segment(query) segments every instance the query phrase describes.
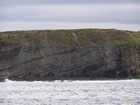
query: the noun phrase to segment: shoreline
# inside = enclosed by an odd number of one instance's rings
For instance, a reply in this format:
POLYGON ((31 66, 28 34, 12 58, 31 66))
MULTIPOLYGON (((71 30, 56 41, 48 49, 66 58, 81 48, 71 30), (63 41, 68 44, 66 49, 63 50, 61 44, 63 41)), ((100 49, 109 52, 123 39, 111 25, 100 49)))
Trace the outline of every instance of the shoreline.
POLYGON ((75 78, 71 79, 73 78, 58 79, 12 79, 6 78, 8 79, 1 79, 0 77, 0 82, 6 82, 7 80, 10 81, 21 81, 32 82, 37 81, 48 82, 61 81, 61 82, 66 81, 105 81, 109 80, 107 81, 118 80, 131 80, 135 79, 136 80, 140 80, 140 78, 97 78, 93 79, 85 78, 75 78))

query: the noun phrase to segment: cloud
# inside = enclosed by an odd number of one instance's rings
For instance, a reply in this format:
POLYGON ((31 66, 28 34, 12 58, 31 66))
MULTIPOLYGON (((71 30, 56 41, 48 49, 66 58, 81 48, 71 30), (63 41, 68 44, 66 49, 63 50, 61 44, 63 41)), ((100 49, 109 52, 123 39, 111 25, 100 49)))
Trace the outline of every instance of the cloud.
POLYGON ((140 10, 140 6, 139 4, 135 5, 130 5, 132 4, 127 5, 123 4, 118 6, 119 5, 107 5, 99 4, 97 5, 41 5, 23 6, 13 6, 3 7, 0 11, 1 12, 0 17, 0 21, 52 21, 71 22, 89 23, 92 22, 112 22, 130 24, 140 24, 140 14, 139 16, 140 10))
POLYGON ((109 25, 113 27, 112 24, 116 26, 118 26, 119 23, 121 28, 122 25, 131 25, 132 27, 140 25, 140 0, 40 0, 42 1, 36 0, 13 0, 15 1, 7 0, 1 0, 0 3, 0 23, 3 23, 2 24, 1 29, 3 29, 2 27, 7 28, 13 23, 17 24, 18 22, 23 24, 19 24, 17 28, 22 29, 20 28, 21 26, 24 30, 23 26, 28 27, 28 29, 32 29, 30 26, 34 27, 36 29, 35 23, 37 25, 43 25, 42 26, 50 28, 55 27, 54 23, 62 23, 64 24, 59 24, 59 27, 57 24, 57 28, 60 28, 64 26, 61 25, 67 25, 71 28, 72 25, 79 27, 80 24, 83 27, 94 26, 90 24, 92 24, 101 25, 100 27, 104 26, 109 25), (43 23, 52 24, 49 27, 43 24, 43 23), (27 23, 30 25, 26 25, 22 23, 27 23), (35 25, 31 25, 30 23, 34 24, 35 25), (8 25, 9 22, 9 26, 8 25))
POLYGON ((38 0, 23 0, 25 1, 21 0, 13 0, 15 1, 11 0, 1 0, 0 3, 1 6, 8 5, 41 5, 46 4, 44 5, 48 4, 47 5, 53 4, 51 5, 72 5, 77 4, 75 5, 80 4, 85 4, 83 5, 88 4, 136 4, 140 3, 140 1, 138 0, 40 0, 42 1, 38 0))

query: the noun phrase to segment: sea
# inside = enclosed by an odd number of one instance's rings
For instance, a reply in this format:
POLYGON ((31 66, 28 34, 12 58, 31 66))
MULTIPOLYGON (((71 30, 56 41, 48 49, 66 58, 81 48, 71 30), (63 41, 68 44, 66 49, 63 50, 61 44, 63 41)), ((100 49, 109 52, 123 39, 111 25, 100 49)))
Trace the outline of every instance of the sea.
POLYGON ((68 80, 62 81, 58 80, 54 81, 35 81, 31 82, 23 81, 13 81, 6 79, 5 82, 0 82, 0 105, 140 105, 140 80, 135 79, 129 80, 109 80, 81 81, 76 81, 68 80))

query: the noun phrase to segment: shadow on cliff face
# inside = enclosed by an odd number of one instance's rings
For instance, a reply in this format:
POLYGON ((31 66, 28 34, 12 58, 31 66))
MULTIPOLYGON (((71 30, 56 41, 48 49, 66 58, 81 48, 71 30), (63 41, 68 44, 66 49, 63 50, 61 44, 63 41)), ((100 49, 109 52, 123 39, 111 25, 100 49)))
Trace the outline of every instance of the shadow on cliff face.
POLYGON ((17 45, 7 45, 3 47, 2 46, 0 53, 1 51, 0 57, 0 61, 6 62, 7 61, 15 58, 15 56, 16 58, 19 53, 21 49, 21 46, 17 45))
POLYGON ((113 79, 114 78, 118 79, 116 78, 126 78, 128 77, 127 68, 126 70, 126 65, 122 62, 122 58, 120 54, 118 55, 120 55, 116 61, 114 62, 113 60, 112 63, 113 65, 113 61, 116 65, 117 66, 111 67, 110 64, 107 64, 106 61, 101 62, 97 65, 98 64, 94 65, 90 66, 92 67, 88 67, 83 70, 83 75, 84 73, 83 77, 87 77, 91 79, 97 79, 108 78, 112 79, 111 78, 113 79))

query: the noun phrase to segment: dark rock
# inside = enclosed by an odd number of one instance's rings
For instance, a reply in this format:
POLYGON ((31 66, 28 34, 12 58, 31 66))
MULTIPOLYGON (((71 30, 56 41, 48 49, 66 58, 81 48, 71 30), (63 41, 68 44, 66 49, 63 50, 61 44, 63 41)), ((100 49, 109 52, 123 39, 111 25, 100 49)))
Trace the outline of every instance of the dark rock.
MULTIPOLYGON (((0 74, 4 77, 15 80, 44 80, 63 79, 87 79, 104 78, 108 78, 127 77, 128 73, 128 67, 123 61, 123 57, 121 50, 115 45, 113 43, 107 36, 100 44, 92 42, 90 46, 75 47, 71 47, 63 46, 56 42, 51 41, 51 44, 46 44, 48 43, 44 41, 39 42, 39 44, 35 44, 33 41, 33 44, 29 44, 26 40, 23 40, 22 44, 10 44, 5 46, 0 49, 0 74)), ((77 43, 78 43, 78 39, 75 34, 74 34, 76 42, 77 43)), ((140 51, 138 56, 139 58, 140 56, 140 51)))

